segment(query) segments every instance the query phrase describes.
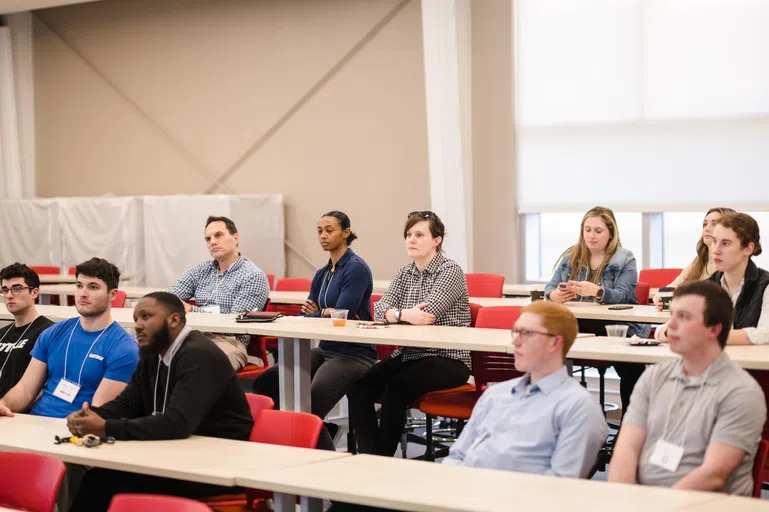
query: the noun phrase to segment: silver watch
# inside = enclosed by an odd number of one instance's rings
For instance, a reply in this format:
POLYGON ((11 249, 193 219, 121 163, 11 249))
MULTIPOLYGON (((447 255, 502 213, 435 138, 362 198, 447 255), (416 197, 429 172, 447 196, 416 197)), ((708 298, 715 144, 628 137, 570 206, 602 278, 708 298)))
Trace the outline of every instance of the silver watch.
POLYGON ((402 310, 400 309, 396 309, 393 314, 396 323, 399 323, 401 320, 401 316, 402 310))

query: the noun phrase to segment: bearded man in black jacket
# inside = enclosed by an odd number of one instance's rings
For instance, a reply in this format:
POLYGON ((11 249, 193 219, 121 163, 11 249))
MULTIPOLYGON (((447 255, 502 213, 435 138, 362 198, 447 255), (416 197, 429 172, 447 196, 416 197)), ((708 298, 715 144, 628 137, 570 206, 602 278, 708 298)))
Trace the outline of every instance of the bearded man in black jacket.
MULTIPOLYGON (((110 436, 118 440, 157 440, 182 439, 194 434, 229 439, 247 441, 254 424, 245 395, 238 378, 225 354, 203 334, 186 325, 185 309, 180 299, 167 292, 156 292, 144 296, 134 309, 135 328, 141 355, 140 363, 127 387, 116 399, 97 408, 84 403, 82 409, 67 418, 68 429, 76 436, 92 434, 102 437, 110 436)), ((86 473, 72 506, 71 511, 107 510, 113 495, 128 492, 173 495, 194 498, 233 493, 236 489, 185 481, 96 468, 86 473)))

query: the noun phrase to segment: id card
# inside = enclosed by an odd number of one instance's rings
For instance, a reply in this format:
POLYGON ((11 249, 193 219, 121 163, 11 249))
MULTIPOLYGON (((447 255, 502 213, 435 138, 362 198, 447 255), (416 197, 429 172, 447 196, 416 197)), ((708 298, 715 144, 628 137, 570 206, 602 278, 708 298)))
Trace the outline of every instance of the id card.
POLYGON ((208 313, 219 314, 221 310, 220 306, 217 304, 212 304, 205 306, 201 307, 201 310, 206 313, 208 313))
POLYGON ((62 378, 53 393, 53 395, 69 403, 73 403, 77 395, 81 388, 82 387, 77 384, 62 378))
POLYGON ((680 463, 683 453, 683 447, 675 445, 660 439, 656 444, 653 452, 650 458, 650 462, 654 465, 672 472, 676 471, 680 463))

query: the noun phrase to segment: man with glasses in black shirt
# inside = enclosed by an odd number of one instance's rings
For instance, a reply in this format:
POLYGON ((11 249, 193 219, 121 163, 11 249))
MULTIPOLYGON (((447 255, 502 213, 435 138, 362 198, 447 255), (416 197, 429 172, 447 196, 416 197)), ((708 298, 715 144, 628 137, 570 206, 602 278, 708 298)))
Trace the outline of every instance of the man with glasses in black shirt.
POLYGON ((51 320, 39 315, 35 307, 35 300, 39 294, 40 279, 36 272, 26 265, 21 263, 15 263, 0 270, 0 291, 7 309, 14 316, 14 322, 0 329, 0 397, 4 396, 22 377, 31 359, 30 353, 38 337, 42 332, 53 324, 51 320))

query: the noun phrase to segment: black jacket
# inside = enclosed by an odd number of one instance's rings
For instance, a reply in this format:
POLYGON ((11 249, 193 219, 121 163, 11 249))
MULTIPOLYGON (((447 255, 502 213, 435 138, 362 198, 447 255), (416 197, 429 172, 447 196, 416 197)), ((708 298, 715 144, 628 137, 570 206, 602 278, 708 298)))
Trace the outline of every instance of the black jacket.
MULTIPOLYGON (((769 284, 769 272, 756 266, 754 262, 750 260, 745 272, 743 286, 735 306, 735 317, 733 325, 735 329, 742 329, 748 327, 756 327, 761 315, 764 291, 769 284)), ((719 271, 714 273, 710 276, 709 280, 719 284, 724 273, 719 271)))
POLYGON ((238 440, 248 440, 253 426, 253 421, 247 401, 239 380, 227 357, 216 345, 200 332, 193 330, 186 337, 172 359, 169 378, 165 364, 161 363, 156 354, 143 357, 125 390, 112 401, 92 410, 106 420, 106 434, 119 440, 157 440, 186 438, 192 434, 238 440), (168 385, 167 401, 164 413, 153 415, 155 403, 158 411, 162 411, 167 377, 168 385))

